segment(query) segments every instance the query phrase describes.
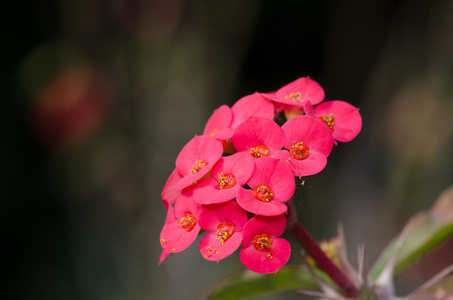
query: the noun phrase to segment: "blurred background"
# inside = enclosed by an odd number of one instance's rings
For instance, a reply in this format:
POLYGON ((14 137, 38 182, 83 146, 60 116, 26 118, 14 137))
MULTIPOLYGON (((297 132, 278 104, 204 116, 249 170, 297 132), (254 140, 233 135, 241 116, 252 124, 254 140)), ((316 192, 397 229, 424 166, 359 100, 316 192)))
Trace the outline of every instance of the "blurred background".
MULTIPOLYGON (((310 76, 324 87, 327 100, 343 100, 361 108, 364 129, 354 141, 335 147, 325 171, 307 178, 297 204, 301 221, 317 240, 335 236, 338 220, 344 225, 350 255, 354 261, 356 245, 363 242, 367 246, 369 266, 415 212, 426 209, 453 180, 453 2, 448 0, 288 1, 80 0, 9 1, 0 12, 1 163, 0 218, 2 257, 0 299, 109 299, 198 299, 211 286, 228 274, 243 269, 236 253, 217 264, 203 260, 195 244, 158 266, 160 252, 159 235, 167 213, 160 200, 160 193, 181 148, 196 134, 201 134, 205 123, 215 108, 223 104, 231 105, 241 97, 252 93, 272 91, 302 76, 310 76)), ((451 241, 439 249, 435 257, 411 268, 398 278, 397 291, 401 296, 453 261, 453 245, 451 241)), ((303 299, 299 294, 285 293, 259 299, 303 299)), ((295 243, 292 252, 300 251, 295 243)))

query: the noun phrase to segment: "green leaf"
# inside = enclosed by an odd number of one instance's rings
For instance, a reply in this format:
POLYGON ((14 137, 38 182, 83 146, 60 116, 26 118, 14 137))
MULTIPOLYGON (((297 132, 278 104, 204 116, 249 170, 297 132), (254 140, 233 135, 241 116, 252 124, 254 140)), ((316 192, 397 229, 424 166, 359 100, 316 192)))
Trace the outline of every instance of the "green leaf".
MULTIPOLYGON (((396 275, 425 256, 428 253, 453 236, 453 186, 451 186, 441 194, 429 211, 420 212, 413 217, 414 223, 405 241, 398 258, 394 273, 396 275)), ((373 267, 370 274, 373 281, 377 278, 384 268, 393 252, 397 238, 396 237, 383 252, 373 267)))
MULTIPOLYGON (((217 300, 240 299, 252 296, 256 296, 270 293, 304 289, 319 290, 319 287, 315 280, 305 266, 286 266, 281 269, 275 274, 258 274, 248 270, 242 271, 231 276, 225 279, 215 286, 205 295, 203 299, 208 300, 217 300)), ((316 273, 323 279, 328 280, 325 275, 316 273)))

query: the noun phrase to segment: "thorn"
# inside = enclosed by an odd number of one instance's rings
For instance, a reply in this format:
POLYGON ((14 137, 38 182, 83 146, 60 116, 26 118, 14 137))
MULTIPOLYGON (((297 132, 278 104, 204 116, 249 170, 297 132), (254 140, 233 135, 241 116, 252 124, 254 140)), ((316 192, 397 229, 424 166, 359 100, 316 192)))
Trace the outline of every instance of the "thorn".
POLYGON ((366 249, 364 245, 363 244, 358 246, 359 267, 359 278, 361 282, 364 286, 368 286, 368 269, 366 261, 366 249))
POLYGON ((353 268, 348 259, 347 250, 345 240, 344 231, 343 227, 341 223, 337 223, 337 233, 339 240, 340 238, 341 245, 339 249, 339 254, 340 260, 344 270, 345 270, 355 285, 360 286, 357 273, 355 269, 353 268))
POLYGON ((403 245, 407 237, 415 222, 413 217, 404 228, 397 241, 395 247, 391 256, 385 267, 375 282, 375 286, 378 294, 382 297, 393 297, 395 294, 393 278, 394 271, 397 261, 399 255, 403 245))

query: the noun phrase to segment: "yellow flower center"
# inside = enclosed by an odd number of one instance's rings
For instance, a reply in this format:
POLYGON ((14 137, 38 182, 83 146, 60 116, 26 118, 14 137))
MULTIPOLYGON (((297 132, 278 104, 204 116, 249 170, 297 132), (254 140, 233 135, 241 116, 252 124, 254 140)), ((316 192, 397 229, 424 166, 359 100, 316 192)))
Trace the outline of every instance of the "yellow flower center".
POLYGON ((194 165, 193 165, 191 170, 191 174, 194 175, 200 171, 201 169, 207 165, 208 165, 208 162, 206 162, 202 160, 197 160, 199 161, 196 161, 194 165))
POLYGON ((291 156, 297 160, 302 160, 306 159, 309 155, 309 149, 304 144, 303 146, 303 142, 296 142, 292 144, 290 148, 290 152, 291 156))
POLYGON ((270 202, 273 198, 273 193, 271 189, 271 188, 266 185, 260 185, 256 187, 254 191, 254 197, 258 200, 262 201, 263 202, 270 202))
POLYGON ((256 235, 253 239, 253 245, 257 251, 265 251, 268 249, 270 249, 273 243, 273 238, 268 234, 259 234, 261 235, 256 235))
POLYGON ((285 97, 286 100, 294 102, 301 102, 301 94, 299 93, 291 93, 285 97))
POLYGON ((220 240, 221 244, 224 245, 225 241, 226 241, 233 235, 235 231, 235 227, 232 223, 228 222, 223 222, 218 225, 216 233, 216 239, 220 240))
POLYGON ((329 116, 325 115, 324 115, 321 117, 318 118, 325 123, 329 128, 331 131, 332 132, 333 132, 335 123, 335 119, 333 114, 332 112, 329 116))
POLYGON ((270 150, 265 146, 256 146, 252 148, 251 149, 250 153, 256 160, 257 158, 266 157, 270 155, 270 150))
POLYGON ((178 222, 181 227, 182 227, 188 232, 192 231, 194 227, 195 227, 197 223, 197 219, 191 214, 188 213, 184 215, 182 219, 178 222))
POLYGON ((220 173, 218 176, 218 187, 221 189, 228 189, 234 187, 236 184, 237 183, 235 178, 233 174, 226 174, 220 173))

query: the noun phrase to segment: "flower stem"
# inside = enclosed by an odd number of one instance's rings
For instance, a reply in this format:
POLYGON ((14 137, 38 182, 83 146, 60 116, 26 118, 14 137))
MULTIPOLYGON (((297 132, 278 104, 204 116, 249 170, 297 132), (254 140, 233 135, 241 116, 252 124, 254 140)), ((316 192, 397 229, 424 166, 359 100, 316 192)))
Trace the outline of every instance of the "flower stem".
POLYGON ((322 250, 318 244, 310 235, 307 231, 297 219, 295 216, 294 204, 290 200, 288 203, 288 230, 305 250, 316 262, 317 266, 325 272, 337 285, 343 292, 344 296, 349 297, 355 297, 359 294, 359 290, 357 288, 351 281, 348 276, 331 261, 322 250))

